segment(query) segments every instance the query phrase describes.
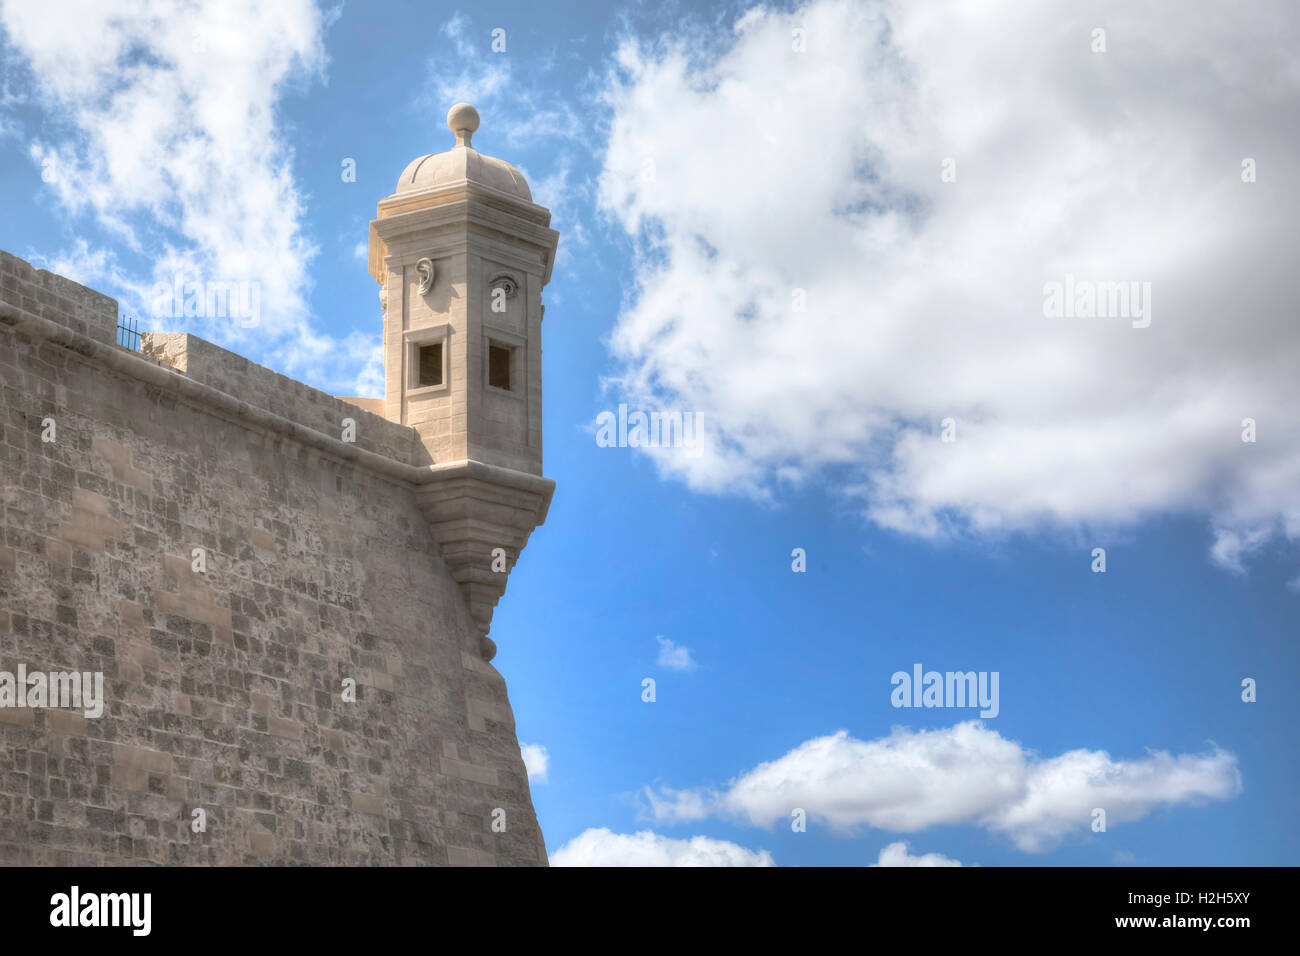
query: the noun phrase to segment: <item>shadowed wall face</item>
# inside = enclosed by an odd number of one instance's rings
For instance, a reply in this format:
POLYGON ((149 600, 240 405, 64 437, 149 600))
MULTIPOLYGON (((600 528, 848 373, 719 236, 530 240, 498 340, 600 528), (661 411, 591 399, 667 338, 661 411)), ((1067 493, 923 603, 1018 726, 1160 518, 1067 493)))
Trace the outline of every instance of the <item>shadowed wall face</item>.
MULTIPOLYGON (((0 707, 0 863, 546 864, 503 679, 479 652, 479 633, 408 485, 109 366, 95 349, 75 347, 83 337, 110 344, 116 313, 87 290, 0 253, 1 307, 11 306, 0 325, 0 672, 103 672, 105 709, 97 719, 72 708, 0 707), (39 320, 66 326, 75 343, 56 342, 39 320), (196 810, 202 810, 206 829, 195 833, 196 810)), ((403 464, 419 462, 411 430, 299 385, 286 391, 270 372, 198 340, 189 340, 210 370, 206 384, 246 399, 264 385, 276 415, 320 429, 341 407, 360 422, 358 443, 403 464)))

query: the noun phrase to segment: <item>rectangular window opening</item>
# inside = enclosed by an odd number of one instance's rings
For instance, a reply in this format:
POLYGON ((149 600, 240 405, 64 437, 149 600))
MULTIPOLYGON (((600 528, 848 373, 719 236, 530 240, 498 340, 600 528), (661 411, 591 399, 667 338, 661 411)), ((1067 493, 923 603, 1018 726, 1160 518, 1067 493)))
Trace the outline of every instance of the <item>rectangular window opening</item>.
POLYGON ((510 371, 511 357, 511 348, 491 344, 489 348, 488 363, 488 382, 491 386, 507 390, 511 389, 510 371))
POLYGON ((443 343, 439 342, 432 344, 420 346, 418 350, 418 387, 443 385, 443 343))

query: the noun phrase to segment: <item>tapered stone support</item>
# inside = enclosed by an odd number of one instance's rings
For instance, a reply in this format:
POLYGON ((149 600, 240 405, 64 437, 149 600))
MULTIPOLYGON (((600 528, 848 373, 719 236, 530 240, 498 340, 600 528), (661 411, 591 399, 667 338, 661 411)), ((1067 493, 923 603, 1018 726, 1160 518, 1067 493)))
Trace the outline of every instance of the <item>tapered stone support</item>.
POLYGON ((505 590, 508 576, 534 529, 545 521, 555 483, 550 479, 476 461, 466 460, 431 467, 434 480, 422 486, 417 494, 418 503, 430 526, 447 568, 460 587, 481 638, 489 633, 494 609, 505 590))

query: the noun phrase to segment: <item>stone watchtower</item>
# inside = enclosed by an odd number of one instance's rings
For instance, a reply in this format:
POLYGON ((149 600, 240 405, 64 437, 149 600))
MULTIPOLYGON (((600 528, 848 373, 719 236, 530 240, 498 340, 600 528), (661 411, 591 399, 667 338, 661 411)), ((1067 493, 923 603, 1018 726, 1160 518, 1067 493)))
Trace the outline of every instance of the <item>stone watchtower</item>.
POLYGON ((558 240, 547 209, 534 203, 524 176, 507 162, 477 152, 470 142, 481 121, 473 105, 453 105, 446 118, 456 140, 449 151, 417 157, 402 173, 393 194, 379 202, 376 219, 370 224, 369 271, 380 285, 386 387, 381 412, 388 420, 414 428, 430 457, 435 480, 422 487, 418 497, 449 570, 461 588, 480 634, 482 655, 490 661, 496 650, 487 636, 495 603, 504 592, 507 577, 534 527, 543 522, 555 483, 542 477, 541 357, 542 291, 550 277, 558 240))

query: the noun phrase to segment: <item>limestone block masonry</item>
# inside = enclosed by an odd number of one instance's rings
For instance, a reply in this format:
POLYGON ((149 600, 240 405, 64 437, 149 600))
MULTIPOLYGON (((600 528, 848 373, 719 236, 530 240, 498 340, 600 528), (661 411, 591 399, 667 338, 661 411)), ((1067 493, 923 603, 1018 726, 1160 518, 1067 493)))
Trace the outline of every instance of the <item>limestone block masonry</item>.
POLYGON ((4 672, 102 672, 104 711, 98 718, 75 708, 0 706, 0 864, 236 864, 546 865, 546 858, 504 681, 492 662, 491 613, 532 530, 544 520, 554 484, 541 475, 541 289, 549 277, 557 237, 516 170, 469 147, 478 114, 462 103, 448 115, 458 145, 415 162, 432 175, 403 178, 372 226, 371 266, 383 287, 387 395, 380 401, 326 395, 185 333, 145 333, 139 353, 116 344, 117 302, 0 251, 0 705, 4 672), (355 422, 354 441, 344 441, 344 419, 355 422))

